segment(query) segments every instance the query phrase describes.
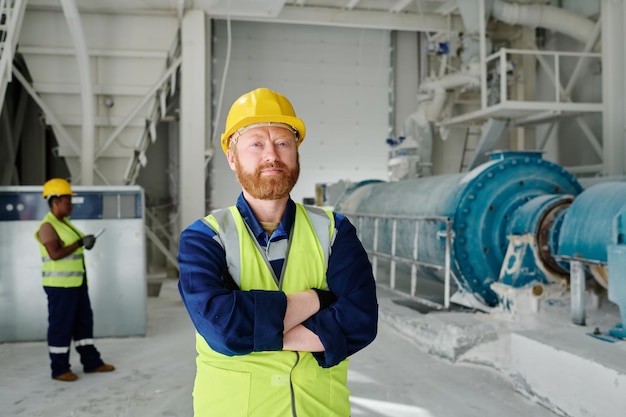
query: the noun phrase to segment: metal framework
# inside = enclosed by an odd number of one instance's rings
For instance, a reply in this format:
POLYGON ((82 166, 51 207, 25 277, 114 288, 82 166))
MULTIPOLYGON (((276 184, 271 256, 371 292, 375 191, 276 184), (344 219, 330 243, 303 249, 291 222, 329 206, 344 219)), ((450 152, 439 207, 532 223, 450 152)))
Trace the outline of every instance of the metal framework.
MULTIPOLYGON (((365 249, 372 261, 372 267, 376 278, 379 260, 390 260, 390 279, 388 289, 401 295, 406 296, 418 302, 439 310, 450 308, 451 288, 451 279, 456 279, 451 270, 451 246, 452 238, 451 221, 450 217, 434 216, 408 216, 373 214, 351 213, 344 212, 343 214, 351 218, 356 226, 359 237, 363 241, 364 219, 373 219, 374 223, 373 237, 371 249, 365 249), (445 239, 444 243, 445 247, 443 265, 434 264, 419 260, 419 244, 420 224, 426 222, 444 223, 445 231, 440 232, 439 237, 445 239), (418 268, 426 268, 437 271, 444 271, 444 285, 443 304, 427 299, 419 295, 418 280, 418 268), (407 222, 412 225, 412 258, 405 258, 397 255, 396 251, 397 247, 398 227, 398 222, 407 222), (392 224, 391 246, 388 253, 380 250, 379 243, 379 236, 380 228, 378 223, 382 220, 390 220, 392 224), (410 284, 410 292, 400 290, 397 281, 397 263, 407 264, 411 267, 410 284)), ((461 287, 457 280, 457 288, 461 287)), ((379 281, 377 285, 383 285, 379 281)))
POLYGON ((4 102, 7 85, 12 79, 11 71, 15 50, 18 40, 18 35, 20 32, 25 12, 26 4, 26 0, 0 0, 0 111, 4 102))

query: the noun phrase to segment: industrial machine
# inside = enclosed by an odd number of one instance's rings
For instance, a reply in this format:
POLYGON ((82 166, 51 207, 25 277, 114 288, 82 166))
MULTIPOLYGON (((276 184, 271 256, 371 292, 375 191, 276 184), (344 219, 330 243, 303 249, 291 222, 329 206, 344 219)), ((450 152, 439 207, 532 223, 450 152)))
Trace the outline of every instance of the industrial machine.
MULTIPOLYGON (((598 183, 585 189, 573 175, 558 165, 543 159, 540 152, 522 152, 506 151, 490 153, 490 160, 467 173, 426 177, 390 182, 363 182, 348 188, 336 202, 335 211, 373 215, 442 216, 449 218, 452 231, 451 254, 451 268, 461 290, 470 293, 481 303, 489 307, 511 303, 502 287, 522 288, 568 282, 572 263, 580 262, 585 271, 609 291, 609 298, 626 312, 625 256, 626 182, 598 183)), ((395 231, 394 256, 410 258, 414 239, 420 242, 419 258, 425 262, 441 264, 445 248, 442 236, 442 223, 428 223, 419 229, 419 236, 415 237, 410 227, 395 231)), ((378 224, 378 251, 390 250, 391 223, 382 220, 378 224)), ((372 241, 373 219, 364 218, 360 231, 366 250, 372 241)), ((437 276, 429 270, 423 270, 424 275, 437 276)))
MULTIPOLYGON (((84 251, 91 302, 94 312, 94 335, 98 337, 141 336, 145 334, 146 324, 146 267, 144 221, 144 201, 143 190, 137 186, 75 186, 71 188, 77 195, 73 197, 74 209, 71 217, 72 223, 87 235, 102 232, 92 250, 84 251)), ((42 187, 30 186, 0 186, 0 342, 12 342, 45 340, 47 328, 47 302, 45 293, 41 285, 41 259, 34 235, 41 220, 48 211, 47 201, 42 198, 42 187)))

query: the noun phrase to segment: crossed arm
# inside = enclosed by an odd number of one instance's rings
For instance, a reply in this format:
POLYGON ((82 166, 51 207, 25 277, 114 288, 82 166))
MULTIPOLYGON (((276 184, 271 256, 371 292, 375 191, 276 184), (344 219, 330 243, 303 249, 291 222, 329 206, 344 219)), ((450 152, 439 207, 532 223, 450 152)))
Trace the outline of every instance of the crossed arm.
POLYGON ((283 345, 283 350, 318 352, 324 351, 324 347, 318 336, 301 324, 303 322, 320 310, 320 303, 319 298, 315 291, 310 290, 287 295, 287 305, 284 322, 283 345))
POLYGON ((327 273, 327 283, 330 290, 338 299, 330 307, 320 308, 319 298, 315 291, 309 290, 289 294, 279 291, 252 290, 244 291, 226 289, 219 273, 225 266, 223 248, 213 240, 208 227, 199 220, 182 233, 180 241, 179 260, 180 273, 179 288, 184 303, 197 330, 214 350, 229 356, 246 354, 257 351, 295 350, 313 352, 321 366, 333 366, 368 344, 375 338, 377 326, 377 305, 374 282, 367 256, 359 242, 353 227, 349 224, 338 233, 338 240, 342 234, 348 243, 333 248, 327 273))

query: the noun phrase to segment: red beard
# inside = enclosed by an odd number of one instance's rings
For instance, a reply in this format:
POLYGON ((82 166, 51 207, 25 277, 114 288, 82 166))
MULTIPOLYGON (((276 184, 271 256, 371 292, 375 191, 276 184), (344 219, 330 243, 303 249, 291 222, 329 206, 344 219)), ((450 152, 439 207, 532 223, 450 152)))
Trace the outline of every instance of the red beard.
POLYGON ((299 163, 299 156, 295 169, 290 169, 283 163, 278 161, 264 164, 256 168, 255 172, 251 173, 243 170, 239 162, 237 155, 235 153, 235 161, 236 175, 239 182, 246 191, 254 198, 262 200, 274 200, 283 198, 288 196, 298 180, 300 168, 299 163), (260 173, 266 168, 278 168, 282 170, 281 174, 267 176, 260 173))

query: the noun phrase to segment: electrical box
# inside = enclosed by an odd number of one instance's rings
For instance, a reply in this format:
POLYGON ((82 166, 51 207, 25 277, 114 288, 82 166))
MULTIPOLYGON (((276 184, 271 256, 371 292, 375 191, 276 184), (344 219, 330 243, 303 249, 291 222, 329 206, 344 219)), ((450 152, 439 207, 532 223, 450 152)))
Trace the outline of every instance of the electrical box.
MULTIPOLYGON (((103 229, 93 248, 85 251, 85 260, 90 299, 94 315, 94 337, 121 337, 145 335, 147 314, 146 249, 144 226, 144 196, 142 188, 137 186, 73 186, 72 191, 78 195, 72 197, 74 206, 70 221, 85 234, 94 234, 103 229)), ((15 342, 45 340, 47 331, 47 298, 41 283, 41 270, 42 262, 35 234, 42 219, 49 210, 47 201, 42 199, 42 186, 0 186, 0 342, 15 342)))

